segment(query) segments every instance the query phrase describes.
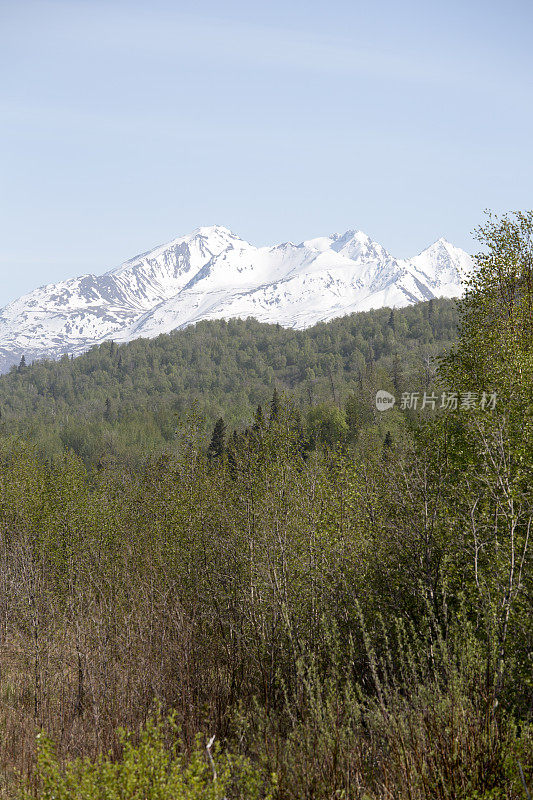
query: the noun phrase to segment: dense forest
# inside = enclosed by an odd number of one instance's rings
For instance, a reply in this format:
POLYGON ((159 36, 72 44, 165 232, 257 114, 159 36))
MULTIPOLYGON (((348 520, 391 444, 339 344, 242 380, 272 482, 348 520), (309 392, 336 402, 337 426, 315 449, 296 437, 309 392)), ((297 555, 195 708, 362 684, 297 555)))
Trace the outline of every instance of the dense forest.
POLYGON ((151 340, 137 340, 120 348, 110 341, 76 359, 22 364, 0 379, 0 411, 4 429, 36 443, 43 458, 59 457, 65 447, 74 451, 89 465, 112 459, 141 465, 148 454, 164 451, 173 441, 177 429, 194 407, 206 431, 222 415, 228 425, 239 429, 247 425, 258 405, 269 403, 273 390, 292 398, 304 415, 307 408, 327 405, 324 414, 343 415, 353 437, 355 421, 353 410, 356 399, 371 414, 372 395, 379 388, 388 389, 400 397, 402 391, 427 390, 435 381, 436 359, 457 337, 458 313, 455 301, 441 299, 394 311, 386 309, 344 317, 300 332, 258 322, 253 319, 209 322, 151 340))
POLYGON ((3 796, 63 800, 390 800, 525 800, 533 781, 533 582, 531 549, 533 462, 533 212, 489 219, 478 234, 484 250, 463 302, 437 301, 394 312, 389 309, 347 317, 300 333, 246 320, 205 324, 167 336, 118 347, 108 343, 76 359, 18 367, 0 380, 0 730, 1 789, 3 796), (373 397, 377 388, 395 393, 452 391, 471 400, 430 411, 412 408, 377 412, 373 397))

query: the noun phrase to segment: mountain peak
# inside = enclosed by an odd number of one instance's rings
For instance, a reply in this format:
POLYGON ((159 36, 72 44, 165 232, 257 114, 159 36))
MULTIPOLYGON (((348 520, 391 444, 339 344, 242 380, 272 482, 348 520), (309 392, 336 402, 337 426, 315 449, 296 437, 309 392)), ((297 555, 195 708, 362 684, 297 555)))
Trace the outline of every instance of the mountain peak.
POLYGON ((364 232, 360 230, 352 230, 347 231, 341 235, 336 235, 335 240, 332 245, 332 249, 344 256, 352 260, 365 261, 386 261, 391 258, 385 249, 364 232))
POLYGON ((202 226, 194 229, 190 235, 190 237, 200 236, 209 237, 213 235, 217 235, 228 236, 235 238, 240 238, 235 234, 228 228, 224 226, 215 224, 210 226, 202 226))
POLYGON ((0 371, 19 361, 23 352, 28 362, 36 358, 56 358, 67 352, 78 354, 105 340, 127 341, 142 336, 154 336, 205 319, 249 317, 298 329, 345 314, 387 306, 399 307, 432 297, 460 295, 462 277, 472 268, 469 256, 442 238, 411 260, 397 260, 363 231, 356 229, 304 241, 299 246, 290 242, 272 247, 254 247, 223 225, 204 226, 132 258, 104 275, 76 278, 37 289, 5 307, 0 313, 0 371))
POLYGON ((444 237, 440 237, 432 243, 419 254, 420 256, 424 253, 433 252, 440 250, 445 250, 449 252, 459 251, 463 252, 452 243, 444 237))
POLYGON ((356 239, 359 241, 370 241, 370 237, 363 231, 359 229, 349 229, 342 234, 339 238, 348 239, 356 239))
POLYGON ((432 287, 440 289, 445 296, 454 296, 455 287, 462 284, 472 269, 472 260, 467 253, 454 245, 445 238, 441 236, 418 255, 410 259, 411 265, 427 279, 432 287))

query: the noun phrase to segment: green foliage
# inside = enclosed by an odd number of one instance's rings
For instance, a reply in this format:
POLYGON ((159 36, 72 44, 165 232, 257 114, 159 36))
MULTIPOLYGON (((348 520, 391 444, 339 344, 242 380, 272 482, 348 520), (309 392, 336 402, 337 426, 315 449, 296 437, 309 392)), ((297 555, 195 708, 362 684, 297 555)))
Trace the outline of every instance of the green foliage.
POLYGON ((35 443, 44 458, 58 458, 64 446, 72 449, 92 466, 111 459, 137 466, 150 454, 163 452, 173 441, 177 423, 196 404, 205 432, 222 416, 230 429, 247 425, 253 410, 261 403, 269 418, 278 412, 276 395, 272 406, 273 391, 290 395, 301 409, 326 402, 341 408, 349 396, 356 396, 367 405, 373 390, 397 386, 401 359, 401 381, 413 391, 421 387, 420 376, 425 361, 432 362, 456 337, 458 316, 454 300, 435 301, 432 315, 429 319, 424 304, 394 311, 394 328, 389 324, 390 310, 386 309, 356 314, 299 331, 259 323, 252 319, 202 322, 189 328, 149 340, 138 340, 119 347, 110 341, 75 359, 64 358, 58 362, 44 361, 21 367, 0 378, 0 418, 5 430, 35 443))
POLYGON ((339 408, 326 404, 320 404, 311 408, 307 414, 307 422, 310 434, 313 440, 330 446, 343 441, 348 431, 348 427, 345 415, 339 408))
POLYGON ((273 777, 266 781, 246 758, 221 752, 217 743, 213 749, 201 746, 201 737, 197 737, 193 751, 186 755, 177 737, 177 731, 173 716, 165 723, 160 716, 149 717, 136 738, 125 731, 120 731, 121 755, 118 759, 108 755, 92 760, 85 758, 61 764, 56 755, 53 743, 43 733, 39 734, 36 779, 37 791, 23 794, 21 800, 36 797, 40 800, 269 800, 276 783, 273 777))
POLYGON ((479 642, 468 625, 454 631, 454 637, 445 637, 434 620, 422 633, 406 627, 402 620, 395 620, 391 629, 371 638, 363 623, 366 657, 375 693, 363 690, 350 673, 354 657, 346 659, 337 632, 329 635, 330 654, 327 665, 320 664, 311 653, 297 660, 298 692, 291 696, 281 711, 257 709, 252 724, 241 716, 242 736, 247 737, 248 749, 259 754, 266 745, 266 764, 277 769, 280 796, 294 800, 303 797, 351 797, 356 786, 359 796, 371 800, 393 796, 399 800, 504 800, 524 798, 519 764, 533 764, 533 726, 526 725, 519 729, 510 717, 499 714, 484 674, 479 642))
POLYGON ((497 400, 495 409, 489 412, 460 410, 442 422, 438 436, 448 442, 448 467, 450 471, 446 486, 451 513, 449 524, 462 538, 456 561, 465 565, 462 580, 471 588, 477 614, 491 620, 490 635, 497 644, 498 653, 492 666, 498 686, 503 691, 504 673, 509 672, 510 684, 514 686, 512 702, 528 704, 533 685, 531 666, 531 635, 525 619, 531 612, 532 583, 531 533, 533 517, 533 323, 533 211, 496 218, 490 215, 485 225, 479 228, 478 237, 485 249, 477 257, 477 267, 461 307, 462 315, 460 340, 442 364, 443 379, 461 391, 494 392, 497 400))

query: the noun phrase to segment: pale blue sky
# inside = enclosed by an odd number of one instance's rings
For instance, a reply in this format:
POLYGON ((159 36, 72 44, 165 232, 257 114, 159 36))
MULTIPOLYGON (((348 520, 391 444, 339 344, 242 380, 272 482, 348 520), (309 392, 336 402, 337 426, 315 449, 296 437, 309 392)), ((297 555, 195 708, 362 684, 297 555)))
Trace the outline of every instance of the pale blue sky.
POLYGON ((90 271, 99 273, 142 251, 202 225, 223 224, 257 245, 311 237, 360 227, 397 256, 413 255, 441 235, 471 250, 470 230, 481 221, 484 207, 499 211, 533 207, 533 58, 531 44, 533 12, 530 2, 388 2, 212 1, 127 0, 0 0, 0 306, 34 286, 90 271))

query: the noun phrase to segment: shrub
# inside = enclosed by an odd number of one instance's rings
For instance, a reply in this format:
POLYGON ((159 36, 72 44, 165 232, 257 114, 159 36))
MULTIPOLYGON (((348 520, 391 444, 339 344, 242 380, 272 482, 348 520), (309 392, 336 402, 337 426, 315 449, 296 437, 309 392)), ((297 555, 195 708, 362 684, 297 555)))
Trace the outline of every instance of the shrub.
POLYGON ((338 647, 332 642, 331 665, 325 674, 314 658, 302 659, 298 665, 298 690, 290 697, 286 696, 283 709, 267 713, 257 705, 252 722, 242 723, 250 751, 267 757, 268 767, 278 775, 280 797, 289 800, 343 798, 357 800, 526 800, 525 786, 533 777, 533 727, 526 722, 519 726, 495 701, 494 686, 487 679, 479 647, 467 626, 462 634, 456 631, 454 649, 450 648, 436 627, 423 633, 407 632, 399 622, 393 639, 379 642, 381 654, 377 656, 374 641, 364 632, 371 679, 364 690, 351 677, 351 658, 341 659, 338 647))
MULTIPOLYGON (((201 737, 197 737, 193 751, 185 754, 172 716, 165 721, 158 712, 150 717, 137 736, 122 730, 120 734, 122 753, 117 760, 108 754, 93 760, 88 758, 78 759, 61 764, 56 755, 53 742, 41 732, 38 738, 38 758, 36 777, 37 797, 41 800, 224 800, 270 800, 275 790, 275 777, 265 780, 246 757, 222 752, 219 745, 211 740, 207 747, 202 747, 201 737)), ((33 792, 27 791, 21 797, 27 800, 36 796, 33 792)))

